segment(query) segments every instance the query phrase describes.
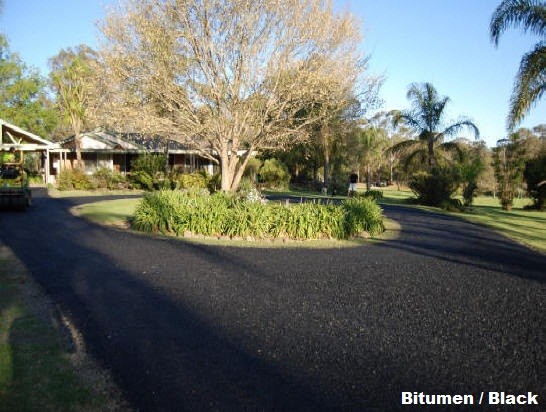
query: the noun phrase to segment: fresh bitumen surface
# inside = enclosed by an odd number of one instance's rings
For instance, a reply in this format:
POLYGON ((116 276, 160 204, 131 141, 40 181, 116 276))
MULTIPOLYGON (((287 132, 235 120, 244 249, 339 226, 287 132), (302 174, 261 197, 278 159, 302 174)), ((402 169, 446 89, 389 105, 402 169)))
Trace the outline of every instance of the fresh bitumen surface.
POLYGON ((385 206, 386 215, 400 222, 403 230, 399 239, 352 248, 324 249, 243 248, 191 244, 180 240, 160 238, 101 227, 69 214, 69 208, 90 199, 52 199, 35 191, 33 206, 25 212, 0 212, 0 238, 24 262, 28 270, 83 334, 88 350, 107 368, 136 410, 388 410, 400 408, 401 390, 434 394, 474 394, 477 403, 481 390, 519 394, 538 393, 542 406, 546 405, 545 351, 546 258, 481 227, 449 217, 397 206, 385 206))

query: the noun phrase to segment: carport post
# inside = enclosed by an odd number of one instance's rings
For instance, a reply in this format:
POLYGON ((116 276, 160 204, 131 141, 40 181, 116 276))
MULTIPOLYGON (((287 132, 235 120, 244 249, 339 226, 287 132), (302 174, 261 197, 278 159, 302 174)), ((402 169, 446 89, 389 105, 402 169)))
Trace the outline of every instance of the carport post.
POLYGON ((46 148, 46 158, 44 163, 45 177, 45 184, 47 188, 47 186, 49 182, 49 177, 50 169, 49 171, 50 165, 50 155, 49 150, 50 149, 46 148))

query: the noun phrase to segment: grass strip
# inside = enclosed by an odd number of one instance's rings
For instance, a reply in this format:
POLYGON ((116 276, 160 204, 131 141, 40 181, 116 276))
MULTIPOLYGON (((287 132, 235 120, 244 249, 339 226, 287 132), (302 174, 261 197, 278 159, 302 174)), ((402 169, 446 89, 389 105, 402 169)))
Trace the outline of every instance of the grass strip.
POLYGON ((92 373, 88 364, 76 366, 76 358, 81 362, 81 358, 67 349, 67 345, 61 334, 47 320, 49 308, 38 289, 28 277, 23 267, 14 257, 9 249, 0 244, 0 411, 73 411, 78 410, 95 411, 124 410, 120 403, 116 405, 103 393, 96 389, 105 383, 90 384, 82 376, 90 378, 92 373))

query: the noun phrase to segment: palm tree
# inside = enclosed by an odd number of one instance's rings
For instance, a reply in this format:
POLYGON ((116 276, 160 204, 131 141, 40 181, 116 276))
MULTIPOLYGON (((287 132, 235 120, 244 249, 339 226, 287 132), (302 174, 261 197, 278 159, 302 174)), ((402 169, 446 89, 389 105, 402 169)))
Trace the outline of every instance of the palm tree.
POLYGON ((85 45, 80 45, 75 50, 69 49, 60 51, 60 53, 49 60, 52 70, 50 74, 52 85, 57 94, 57 104, 63 119, 72 128, 75 137, 76 159, 76 165, 79 169, 83 167, 81 148, 81 133, 88 117, 86 112, 89 98, 91 91, 89 80, 92 72, 90 64, 95 53, 85 45))
POLYGON ((542 0, 504 0, 496 9, 491 19, 490 26, 490 33, 491 39, 497 47, 500 36, 509 26, 522 26, 524 32, 529 32, 538 36, 539 40, 534 49, 523 56, 515 82, 510 102, 510 111, 508 117, 508 127, 511 131, 525 116, 533 104, 539 101, 546 87, 546 3, 542 0))
POLYGON ((404 123, 417 134, 417 139, 403 141, 391 147, 390 152, 406 152, 406 165, 415 159, 427 165, 430 171, 438 165, 437 152, 445 152, 454 151, 461 156, 461 150, 456 142, 444 142, 446 138, 452 137, 462 129, 467 128, 478 138, 479 131, 475 124, 469 120, 464 118, 444 128, 445 108, 450 99, 446 97, 440 97, 432 84, 428 83, 412 83, 408 89, 407 97, 413 105, 411 110, 394 113, 394 125, 404 123))

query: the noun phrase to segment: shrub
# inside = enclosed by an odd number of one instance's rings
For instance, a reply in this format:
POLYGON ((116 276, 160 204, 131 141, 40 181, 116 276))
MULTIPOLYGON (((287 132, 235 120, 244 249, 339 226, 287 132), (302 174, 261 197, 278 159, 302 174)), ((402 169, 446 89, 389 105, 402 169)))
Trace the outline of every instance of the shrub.
POLYGON ((262 200, 261 195, 259 191, 253 182, 250 178, 246 177, 241 180, 237 193, 239 197, 246 200, 250 202, 256 202, 262 200))
POLYGON ((529 194, 533 199, 533 209, 542 210, 546 207, 546 153, 545 153, 536 158, 527 161, 524 173, 524 177, 526 181, 529 194))
POLYGON ((131 164, 131 171, 130 178, 131 182, 135 187, 148 190, 152 190, 155 188, 166 188, 170 187, 170 181, 165 178, 165 173, 164 173, 167 160, 165 155, 149 154, 144 154, 135 159, 131 164))
POLYGON ((154 186, 154 181, 151 175, 144 171, 134 171, 136 172, 131 172, 130 176, 130 180, 134 187, 141 189, 149 190, 153 190, 154 186))
POLYGON ((286 165, 277 159, 273 158, 271 159, 267 159, 259 170, 259 174, 260 180, 263 184, 266 187, 274 189, 287 189, 289 185, 290 179, 290 174, 286 165))
POLYGON ((190 174, 180 174, 172 176, 172 181, 176 189, 202 189, 207 188, 207 177, 200 173, 192 173, 190 174))
POLYGON ((253 157, 248 160, 244 173, 244 176, 249 178, 253 181, 255 182, 260 168, 261 168, 262 164, 261 160, 258 159, 253 157))
POLYGON ((83 170, 79 169, 63 169, 59 174, 57 183, 59 190, 85 190, 96 189, 95 185, 90 176, 87 175, 83 170))
POLYGON ((413 174, 409 180, 408 185, 416 195, 419 203, 430 206, 440 206, 444 202, 449 201, 453 193, 458 189, 460 180, 458 173, 455 169, 435 167, 431 173, 427 172, 418 172, 413 174))
POLYGON ((442 209, 453 212, 459 212, 464 211, 466 203, 466 201, 464 205, 463 203, 460 199, 454 198, 452 198, 441 202, 440 207, 442 209))
POLYGON ((218 192, 221 188, 221 174, 218 173, 211 176, 208 176, 207 181, 207 187, 210 193, 218 192))
POLYGON ((383 191, 375 189, 369 189, 371 190, 367 190, 364 194, 364 197, 370 198, 375 200, 379 200, 383 198, 383 191))
POLYGON ((95 184, 97 188, 108 189, 122 189, 128 187, 127 179, 123 175, 118 172, 115 172, 107 168, 99 168, 94 172, 92 176, 94 180, 95 184))
POLYGON ((151 176, 155 176, 159 172, 164 172, 167 160, 165 155, 149 154, 145 154, 137 157, 131 164, 131 170, 134 172, 139 171, 143 171, 151 176))
POLYGON ((217 235, 263 238, 288 237, 293 239, 346 238, 365 231, 374 236, 384 230, 381 209, 373 200, 368 198, 352 199, 340 205, 327 205, 310 203, 298 205, 287 206, 271 203, 251 202, 228 193, 219 192, 212 195, 193 190, 184 192, 164 190, 147 194, 136 209, 133 221, 135 229, 149 232, 172 233, 180 235, 187 231, 208 236, 217 235))
POLYGON ((378 234, 384 231, 384 227, 381 208, 377 204, 372 198, 363 197, 365 198, 355 198, 347 199, 342 205, 345 212, 345 231, 347 236, 353 236, 363 232, 367 232, 373 236, 378 234))

